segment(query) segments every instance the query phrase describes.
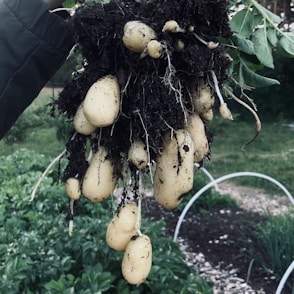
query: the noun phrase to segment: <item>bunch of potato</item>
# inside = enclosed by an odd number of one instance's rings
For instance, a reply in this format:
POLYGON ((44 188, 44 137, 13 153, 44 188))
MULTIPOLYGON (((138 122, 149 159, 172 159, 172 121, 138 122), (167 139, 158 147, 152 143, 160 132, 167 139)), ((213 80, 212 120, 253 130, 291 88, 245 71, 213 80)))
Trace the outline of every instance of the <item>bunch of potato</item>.
MULTIPOLYGON (((151 27, 140 20, 124 22, 123 33, 119 40, 124 56, 134 56, 138 62, 146 61, 146 65, 156 65, 156 70, 153 70, 152 75, 160 72, 160 86, 168 87, 168 91, 155 91, 142 95, 131 95, 132 91, 128 91, 132 84, 140 81, 140 73, 128 72, 125 68, 129 62, 124 63, 123 71, 119 72, 117 68, 108 72, 117 72, 117 77, 109 74, 101 77, 89 87, 85 88, 86 95, 75 106, 73 110, 73 124, 75 132, 88 139, 91 145, 94 140, 98 142, 95 149, 91 146, 92 153, 87 162, 87 168, 82 175, 68 177, 65 184, 66 193, 70 199, 71 207, 71 218, 73 215, 73 202, 79 200, 82 195, 92 202, 101 202, 107 199, 113 192, 117 185, 118 181, 116 162, 113 158, 113 154, 118 150, 119 159, 128 169, 127 176, 145 172, 150 173, 153 180, 154 196, 155 200, 167 209, 173 209, 179 205, 184 197, 193 187, 195 163, 201 163, 208 156, 210 148, 205 123, 213 119, 213 109, 215 102, 214 90, 208 82, 208 71, 205 72, 206 77, 200 78, 196 75, 187 75, 186 81, 182 81, 176 76, 171 54, 175 52, 180 56, 193 43, 194 27, 190 25, 182 29, 174 19, 162 23, 162 31, 157 33, 151 27), (165 128, 161 128, 160 123, 156 125, 159 129, 159 143, 150 147, 150 138, 147 126, 152 125, 153 121, 146 124, 144 118, 153 118, 154 106, 151 113, 141 113, 149 107, 153 99, 162 102, 161 97, 152 97, 153 93, 159 96, 163 92, 177 107, 169 107, 172 103, 166 104, 168 109, 174 111, 171 116, 180 121, 172 124, 163 117, 159 120, 165 128), (121 126, 131 128, 125 132, 121 127, 117 133, 126 133, 124 140, 113 140, 109 138, 115 134, 115 128, 122 120, 121 126), (144 96, 144 103, 139 102, 140 106, 125 107, 125 103, 136 101, 144 96), (131 121, 136 110, 140 115, 140 120, 131 121), (111 145, 114 141, 116 145, 119 141, 124 145, 121 149, 111 145), (155 164, 155 171, 152 175, 151 164, 155 164), (134 100, 127 98, 135 96, 134 100)), ((131 284, 139 284, 145 281, 151 269, 152 263, 152 246, 150 238, 140 232, 141 222, 141 202, 136 199, 130 199, 122 202, 119 208, 108 225, 106 233, 106 242, 110 248, 124 252, 121 267, 124 278, 131 284)), ((142 70, 145 77, 152 74, 142 70)), ((149 83, 146 87, 153 87, 149 83)), ((181 77, 185 76, 184 72, 181 77)))
POLYGON ((120 207, 107 227, 106 236, 106 241, 109 247, 115 250, 124 251, 122 263, 122 273, 125 279, 131 284, 140 284, 144 282, 150 272, 152 263, 152 247, 150 239, 148 236, 140 233, 140 217, 137 203, 132 201, 127 203, 121 207, 120 207))
POLYGON ((76 131, 81 134, 85 135, 89 135, 94 132, 98 128, 105 127, 113 124, 119 113, 120 105, 120 90, 117 78, 111 75, 107 75, 97 80, 90 88, 87 93, 85 98, 80 105, 74 117, 74 126, 76 131))

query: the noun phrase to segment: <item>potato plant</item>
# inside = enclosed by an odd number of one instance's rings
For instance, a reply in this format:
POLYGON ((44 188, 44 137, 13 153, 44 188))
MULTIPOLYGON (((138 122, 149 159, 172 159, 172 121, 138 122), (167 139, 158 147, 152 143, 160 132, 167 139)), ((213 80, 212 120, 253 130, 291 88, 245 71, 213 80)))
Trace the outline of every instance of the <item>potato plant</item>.
MULTIPOLYGON (((123 275, 129 283, 138 284, 144 282, 151 268, 151 256, 152 246, 148 236, 141 232, 141 202, 144 194, 142 178, 147 175, 154 185, 154 195, 156 200, 166 208, 172 209, 178 206, 185 195, 192 189, 194 164, 199 163, 201 167, 209 157, 211 151, 212 135, 207 128, 207 121, 212 121, 216 108, 224 119, 232 120, 233 116, 224 100, 221 88, 231 78, 228 73, 233 61, 227 49, 234 46, 220 40, 231 40, 233 33, 229 24, 228 0, 213 0, 205 1, 194 0, 132 1, 113 1, 105 3, 95 3, 78 6, 73 10, 69 25, 73 31, 75 40, 81 51, 84 59, 84 64, 82 69, 74 73, 72 80, 66 84, 58 99, 53 105, 53 109, 73 121, 72 133, 67 143, 68 164, 64 172, 64 182, 74 178, 80 185, 81 194, 93 202, 100 202, 108 198, 113 192, 119 180, 123 182, 123 192, 119 198, 118 209, 108 228, 106 237, 110 246, 115 249, 125 251, 122 267, 123 275), (121 224, 120 216, 125 219, 124 212, 131 203, 136 205, 136 213, 130 208, 127 224, 131 223, 131 228, 121 224), (135 271, 130 274, 130 267, 135 271), (140 257, 146 257, 143 262, 140 257)), ((232 98, 256 114, 250 107, 235 96, 228 86, 225 92, 232 98)), ((79 189, 75 188, 75 196, 71 196, 71 208, 78 197, 79 189)), ((260 123, 256 115, 256 133, 260 131, 260 123)), ((70 214, 70 221, 74 213, 72 208, 70 214)))

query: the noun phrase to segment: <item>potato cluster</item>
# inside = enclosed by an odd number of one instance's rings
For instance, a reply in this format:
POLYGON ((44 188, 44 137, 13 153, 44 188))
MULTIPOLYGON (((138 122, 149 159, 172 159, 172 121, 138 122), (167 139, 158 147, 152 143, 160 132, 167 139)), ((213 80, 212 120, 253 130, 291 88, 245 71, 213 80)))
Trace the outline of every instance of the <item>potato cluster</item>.
POLYGON ((77 9, 69 24, 75 33, 76 42, 80 45, 84 61, 83 69, 75 73, 72 80, 65 86, 54 106, 74 124, 67 145, 68 164, 64 172, 66 192, 70 200, 70 233, 72 233, 73 203, 83 196, 95 203, 103 201, 112 195, 121 180, 124 185, 123 193, 118 200, 118 208, 107 228, 106 239, 108 246, 115 250, 123 251, 122 274, 130 284, 141 284, 148 276, 152 263, 152 247, 150 238, 141 232, 141 203, 144 193, 142 182, 142 175, 148 175, 153 183, 154 199, 167 209, 172 209, 178 206, 185 195, 192 189, 195 163, 203 164, 204 160, 209 158, 212 137, 207 128, 207 122, 212 120, 216 107, 227 110, 226 117, 231 119, 230 113, 223 99, 219 97, 219 86, 226 78, 226 69, 229 63, 224 47, 218 43, 218 38, 230 35, 225 0, 196 1, 188 0, 150 1, 125 1, 119 4, 112 0, 107 4, 90 4, 77 9), (204 10, 211 12, 204 17, 204 10))

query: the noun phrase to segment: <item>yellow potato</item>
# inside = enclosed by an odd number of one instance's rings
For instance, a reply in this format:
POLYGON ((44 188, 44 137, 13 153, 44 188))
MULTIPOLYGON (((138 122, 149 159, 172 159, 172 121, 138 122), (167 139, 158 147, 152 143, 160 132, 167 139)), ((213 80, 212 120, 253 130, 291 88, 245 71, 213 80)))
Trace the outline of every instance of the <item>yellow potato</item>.
POLYGON ((108 74, 97 81, 91 86, 86 95, 83 106, 85 118, 89 121, 89 123, 96 127, 104 127, 113 124, 118 115, 120 108, 120 90, 117 78, 108 74))
POLYGON ((115 188, 117 181, 117 176, 114 172, 114 164, 108 155, 108 151, 104 147, 100 146, 98 150, 92 157, 88 168, 85 174, 82 185, 82 194, 87 198, 93 202, 100 202, 108 198, 111 194, 115 188))
POLYGON ((81 195, 80 182, 77 178, 68 178, 65 183, 65 187, 66 193, 70 199, 74 200, 78 200, 79 199, 81 195))
POLYGON ((128 160, 139 169, 143 169, 147 166, 148 162, 148 157, 147 148, 144 142, 138 139, 132 143, 128 152, 128 160))
POLYGON ((147 45, 147 51, 149 56, 155 59, 159 58, 161 55, 163 50, 163 46, 162 45, 159 41, 155 40, 151 40, 147 45))
POLYGON ((109 247, 113 248, 112 249, 120 251, 125 249, 130 240, 137 232, 136 227, 137 218, 138 214, 138 205, 134 202, 129 202, 120 208, 118 212, 114 216, 107 228, 106 235, 106 241, 109 247))
POLYGON ((211 121, 213 118, 214 114, 212 109, 208 110, 210 111, 204 112, 199 114, 201 118, 202 119, 206 121, 211 121))
POLYGON ((96 129, 96 127, 91 124, 86 118, 84 114, 84 110, 83 103, 81 103, 81 104, 78 108, 74 117, 73 124, 74 122, 74 127, 77 132, 84 135, 89 135, 95 131, 96 129))
POLYGON ((188 132, 183 129, 173 132, 172 137, 171 134, 166 135, 162 153, 157 160, 157 162, 154 177, 154 196, 156 201, 166 208, 172 209, 178 206, 182 200, 183 195, 191 190, 193 186, 194 164, 194 147, 193 142, 188 132))
POLYGON ((214 96, 212 91, 208 84, 207 84, 202 80, 200 80, 197 90, 196 88, 196 84, 192 82, 191 85, 190 89, 191 93, 193 99, 194 111, 199 114, 207 112, 211 109, 214 103, 214 96))
POLYGON ((152 263, 152 246, 149 236, 142 234, 144 235, 133 237, 128 244, 125 250, 122 262, 122 272, 123 276, 127 281, 129 283, 135 285, 143 283, 146 279, 151 269, 152 263))
POLYGON ((194 153, 195 151, 194 160, 195 162, 199 162, 202 161, 209 151, 209 145, 208 140, 206 136, 204 123, 198 114, 193 114, 188 117, 188 122, 187 129, 193 141, 194 145, 194 153))
POLYGON ((139 21, 130 21, 125 24, 124 29, 124 34, 122 40, 125 46, 131 51, 138 53, 142 53, 146 48, 148 44, 152 39, 156 39, 156 34, 154 30, 149 26, 139 21))

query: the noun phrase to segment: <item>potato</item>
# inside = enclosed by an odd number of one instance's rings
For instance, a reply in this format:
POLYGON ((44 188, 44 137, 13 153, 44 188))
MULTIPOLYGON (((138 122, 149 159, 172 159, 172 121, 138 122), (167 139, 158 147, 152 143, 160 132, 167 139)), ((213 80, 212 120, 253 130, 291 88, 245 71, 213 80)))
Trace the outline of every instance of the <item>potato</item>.
POLYGON ((211 109, 214 103, 214 96, 210 87, 202 80, 200 80, 197 90, 196 88, 196 84, 192 82, 190 88, 191 94, 193 99, 194 111, 199 114, 207 112, 211 109))
POLYGON ((145 143, 138 139, 132 143, 128 152, 128 160, 139 169, 143 169, 147 166, 148 162, 148 157, 147 148, 145 144, 145 143))
POLYGON ((156 33, 151 27, 140 21, 130 21, 125 24, 124 29, 124 34, 122 40, 124 45, 131 51, 138 53, 142 53, 152 39, 156 39, 156 33))
POLYGON ((166 135, 162 153, 157 160, 157 163, 154 175, 154 196, 156 201, 166 208, 172 209, 178 206, 182 199, 182 195, 190 191, 193 185, 194 163, 194 147, 193 142, 188 132, 183 129, 181 129, 170 134, 166 135))
POLYGON ((208 154, 209 150, 209 145, 208 140, 206 136, 204 123, 198 114, 193 114, 188 117, 188 120, 187 129, 193 141, 194 147, 194 153, 195 151, 194 160, 195 162, 199 162, 203 160, 204 156, 208 154))
POLYGON ((109 247, 115 250, 124 250, 131 239, 137 232, 136 225, 138 213, 138 205, 134 202, 129 202, 120 208, 118 212, 114 216, 107 228, 106 235, 106 241, 109 247))
POLYGON ((85 118, 89 121, 89 123, 98 128, 108 126, 114 122, 118 115, 120 108, 120 90, 117 78, 108 74, 97 81, 92 85, 88 91, 84 100, 84 106, 83 104, 85 118))
POLYGON ((86 118, 84 114, 84 110, 83 103, 81 103, 81 104, 78 108, 74 117, 73 123, 74 125, 75 130, 79 133, 85 135, 89 135, 92 133, 96 130, 96 127, 91 124, 86 118))
POLYGON ((142 235, 133 237, 128 244, 125 250, 122 262, 122 276, 126 279, 128 283, 135 285, 143 283, 146 279, 151 269, 152 263, 152 246, 150 238, 146 235, 142 235))
POLYGON ((75 178, 68 178, 65 183, 65 189, 66 193, 71 200, 78 200, 81 196, 80 182, 79 179, 75 178))
POLYGON ((108 157, 108 152, 105 148, 101 146, 91 159, 88 169, 86 171, 82 184, 82 194, 92 202, 100 202, 104 200, 110 196, 114 189, 116 185, 117 181, 117 177, 114 172, 114 165, 112 160, 108 157))
POLYGON ((204 112, 199 114, 202 120, 209 121, 213 120, 213 118, 214 114, 212 109, 208 110, 210 111, 204 112))
POLYGON ((219 108, 219 111, 222 117, 222 118, 230 120, 233 120, 233 118, 232 114, 227 105, 227 103, 222 103, 219 108))
POLYGON ((161 55, 163 50, 163 46, 162 45, 159 41, 155 40, 151 40, 147 45, 147 52, 149 56, 155 59, 159 58, 161 55))
POLYGON ((166 22, 163 27, 162 32, 179 33, 183 33, 186 31, 180 27, 178 23, 174 20, 170 20, 166 22))

